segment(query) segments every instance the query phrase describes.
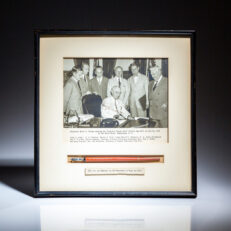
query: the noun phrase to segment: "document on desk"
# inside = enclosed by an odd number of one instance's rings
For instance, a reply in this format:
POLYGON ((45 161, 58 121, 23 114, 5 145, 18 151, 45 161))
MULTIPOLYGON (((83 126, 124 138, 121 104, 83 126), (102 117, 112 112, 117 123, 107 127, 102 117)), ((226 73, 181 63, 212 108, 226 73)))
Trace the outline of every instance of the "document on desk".
POLYGON ((121 126, 128 120, 117 120, 119 124, 119 126, 121 126))

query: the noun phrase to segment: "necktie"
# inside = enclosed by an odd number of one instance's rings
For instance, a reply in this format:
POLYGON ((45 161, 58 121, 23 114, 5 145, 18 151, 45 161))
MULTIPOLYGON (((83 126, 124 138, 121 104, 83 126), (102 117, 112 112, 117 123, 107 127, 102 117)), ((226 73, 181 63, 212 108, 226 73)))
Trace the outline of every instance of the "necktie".
POLYGON ((157 85, 157 81, 156 80, 153 86, 153 91, 156 89, 157 85))
POLYGON ((119 88, 121 87, 121 83, 120 78, 118 78, 119 88))
POLYGON ((115 101, 115 107, 118 114, 119 114, 118 107, 117 109, 116 98, 115 101))

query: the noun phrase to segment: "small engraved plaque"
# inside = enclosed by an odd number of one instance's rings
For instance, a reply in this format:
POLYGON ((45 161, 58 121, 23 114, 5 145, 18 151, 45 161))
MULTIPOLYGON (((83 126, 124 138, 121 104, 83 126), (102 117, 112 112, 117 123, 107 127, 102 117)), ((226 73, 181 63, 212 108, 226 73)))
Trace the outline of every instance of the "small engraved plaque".
POLYGON ((86 176, 97 175, 144 175, 145 173, 145 169, 143 168, 86 168, 85 170, 85 174, 86 176))

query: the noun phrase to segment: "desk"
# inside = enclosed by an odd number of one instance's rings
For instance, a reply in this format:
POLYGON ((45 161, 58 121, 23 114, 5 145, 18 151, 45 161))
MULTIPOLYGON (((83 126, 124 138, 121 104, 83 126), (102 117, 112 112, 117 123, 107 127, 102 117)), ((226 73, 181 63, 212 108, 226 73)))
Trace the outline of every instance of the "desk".
POLYGON ((136 120, 127 120, 118 127, 125 128, 154 128, 158 125, 157 121, 153 120, 149 120, 140 119, 136 120))
MULTIPOLYGON (((148 119, 150 120, 139 118, 141 119, 127 120, 118 120, 119 124, 120 125, 114 128, 154 128, 158 127, 158 123, 156 120, 148 119)), ((67 124, 69 123, 64 123, 64 128, 100 128, 100 125, 101 121, 105 118, 100 117, 95 117, 90 120, 81 124, 75 123, 67 124)))

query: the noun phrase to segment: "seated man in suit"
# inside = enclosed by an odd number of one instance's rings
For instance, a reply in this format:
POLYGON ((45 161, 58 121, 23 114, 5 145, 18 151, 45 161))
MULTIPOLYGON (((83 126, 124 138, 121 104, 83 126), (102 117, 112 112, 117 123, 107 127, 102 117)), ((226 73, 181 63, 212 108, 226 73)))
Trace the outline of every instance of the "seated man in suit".
POLYGON ((104 77, 103 74, 103 68, 101 66, 97 66, 95 69, 95 71, 96 77, 90 80, 89 85, 89 90, 93 93, 101 96, 102 100, 106 98, 107 96, 107 90, 108 82, 108 78, 104 77))
POLYGON ((148 94, 148 86, 149 82, 148 77, 144 75, 139 72, 139 67, 136 63, 132 63, 130 67, 132 74, 132 75, 128 80, 130 92, 129 101, 130 110, 133 117, 146 117, 147 115, 147 108, 149 107, 148 94))
POLYGON ((160 67, 158 66, 157 66, 150 67, 151 76, 155 79, 149 82, 149 96, 150 108, 149 113, 151 118, 158 120, 160 129, 161 128, 167 128, 168 126, 168 81, 166 77, 162 76, 162 71, 160 67))
POLYGON ((115 76, 110 79, 109 79, 108 83, 107 94, 108 97, 111 96, 111 90, 114 86, 118 86, 121 90, 121 93, 119 98, 124 104, 126 106, 128 105, 129 87, 128 82, 127 80, 123 78, 123 71, 122 67, 118 66, 117 65, 114 69, 115 76))
POLYGON ((130 113, 125 109, 125 106, 121 100, 119 99, 121 92, 120 88, 118 86, 114 86, 111 90, 111 96, 108 97, 103 100, 101 107, 101 114, 103 118, 107 118, 122 119, 131 119, 130 113))
POLYGON ((74 113, 81 114, 83 113, 82 106, 82 100, 81 93, 78 82, 82 77, 83 73, 81 69, 81 67, 73 67, 71 72, 72 76, 67 81, 64 87, 64 114, 69 115, 70 113, 72 114, 74 113))

